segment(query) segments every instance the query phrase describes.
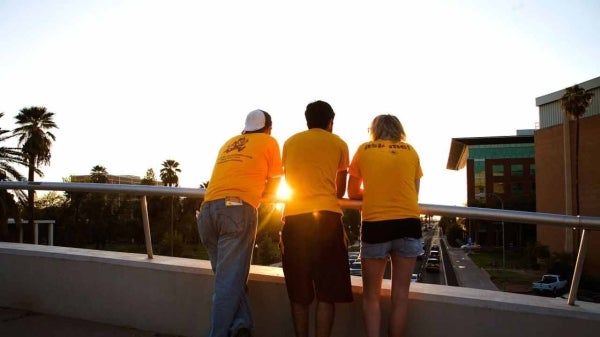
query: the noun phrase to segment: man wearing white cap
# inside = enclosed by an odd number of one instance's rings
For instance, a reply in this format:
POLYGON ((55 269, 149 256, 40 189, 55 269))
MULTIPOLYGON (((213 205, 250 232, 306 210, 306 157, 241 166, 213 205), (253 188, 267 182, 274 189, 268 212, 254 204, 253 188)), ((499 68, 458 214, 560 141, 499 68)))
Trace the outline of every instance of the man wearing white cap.
POLYGON ((257 211, 261 198, 275 194, 278 185, 283 172, 279 145, 271 135, 272 122, 269 114, 262 110, 254 110, 247 115, 244 129, 241 134, 230 138, 220 149, 198 218, 198 228, 201 240, 208 252, 215 279, 209 337, 236 337, 251 336, 253 327, 246 286, 256 236, 258 219, 257 211))

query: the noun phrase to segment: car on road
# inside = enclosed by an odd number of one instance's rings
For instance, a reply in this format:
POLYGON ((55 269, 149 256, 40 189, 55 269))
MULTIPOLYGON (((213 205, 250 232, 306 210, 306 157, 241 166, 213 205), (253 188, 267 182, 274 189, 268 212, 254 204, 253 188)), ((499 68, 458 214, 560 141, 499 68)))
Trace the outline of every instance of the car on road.
POLYGON ((411 282, 414 283, 418 282, 422 282, 422 277, 420 273, 413 273, 411 277, 411 282))
POLYGON ((430 257, 431 258, 428 258, 425 266, 425 270, 428 272, 440 272, 440 262, 438 258, 434 258, 430 257))
POLYGON ((359 261, 355 261, 350 264, 350 275, 356 276, 360 276, 362 275, 361 262, 359 261))

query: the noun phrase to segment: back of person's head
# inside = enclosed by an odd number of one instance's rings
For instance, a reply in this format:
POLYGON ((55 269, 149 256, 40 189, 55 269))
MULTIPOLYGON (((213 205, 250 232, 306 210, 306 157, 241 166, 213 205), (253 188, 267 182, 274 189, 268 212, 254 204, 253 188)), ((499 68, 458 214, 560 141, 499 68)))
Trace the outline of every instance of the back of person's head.
POLYGON ((263 110, 258 109, 252 111, 247 115, 245 123, 245 127, 242 133, 244 134, 249 133, 261 133, 265 131, 272 126, 272 120, 270 114, 263 110))
POLYGON ((314 128, 318 128, 327 129, 330 121, 334 118, 335 114, 330 104, 321 100, 317 100, 308 104, 306 108, 305 115, 307 125, 309 129, 314 128))
POLYGON ((401 123, 397 117, 389 114, 384 115, 379 115, 374 118, 371 124, 370 130, 371 140, 389 140, 396 141, 405 140, 406 136, 405 132, 401 123))

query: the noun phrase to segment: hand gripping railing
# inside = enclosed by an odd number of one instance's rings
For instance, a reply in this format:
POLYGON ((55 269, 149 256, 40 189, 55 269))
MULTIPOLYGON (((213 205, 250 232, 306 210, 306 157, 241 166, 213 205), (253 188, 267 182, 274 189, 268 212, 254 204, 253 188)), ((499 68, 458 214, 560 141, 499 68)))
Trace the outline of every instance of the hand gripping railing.
MULTIPOLYGON (((520 223, 538 224, 583 229, 573 277, 570 288, 568 300, 568 305, 574 305, 578 287, 588 247, 589 235, 589 230, 600 230, 600 217, 563 215, 557 214, 520 211, 456 206, 450 206, 427 204, 419 204, 421 214, 451 217, 462 217, 475 219, 509 221, 520 223)), ((0 189, 11 190, 39 190, 100 193, 118 193, 139 195, 140 199, 147 254, 149 259, 153 259, 146 195, 191 197, 200 198, 204 196, 205 190, 198 188, 188 188, 140 185, 81 183, 28 182, 0 181, 0 189)), ((345 199, 339 199, 341 208, 360 209, 362 203, 358 201, 345 199)), ((283 200, 263 200, 263 202, 286 202, 283 200)))

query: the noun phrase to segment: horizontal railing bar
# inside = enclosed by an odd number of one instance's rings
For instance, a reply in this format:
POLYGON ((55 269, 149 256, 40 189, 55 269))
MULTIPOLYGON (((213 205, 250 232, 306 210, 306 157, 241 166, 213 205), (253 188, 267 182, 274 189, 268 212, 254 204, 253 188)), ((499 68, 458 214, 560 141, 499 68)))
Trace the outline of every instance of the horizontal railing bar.
MULTIPOLYGON (((549 225, 563 227, 569 227, 594 230, 600 230, 600 217, 581 216, 499 209, 427 204, 419 204, 422 214, 471 218, 471 219, 492 220, 510 222, 549 225)), ((78 192, 114 193, 154 196, 175 196, 201 198, 205 195, 205 189, 162 186, 120 184, 45 182, 11 181, 1 181, 0 189, 25 190, 42 190, 78 192)), ((357 200, 339 199, 341 208, 360 209, 362 202, 357 200)), ((263 200, 273 202, 285 202, 285 200, 263 200)))
MULTIPOLYGON (((41 190, 94 193, 118 193, 138 195, 141 197, 142 213, 144 217, 144 226, 148 258, 152 260, 153 256, 150 234, 149 225, 147 218, 146 196, 150 195, 163 196, 172 196, 202 198, 205 193, 205 189, 186 188, 163 186, 135 185, 125 184, 79 183, 33 182, 25 181, 0 181, 0 189, 25 190, 41 190)), ((552 225, 562 227, 569 227, 596 230, 600 230, 600 217, 578 216, 512 210, 440 205, 426 204, 419 204, 421 214, 462 217, 473 219, 492 220, 521 223, 552 225)), ((576 269, 573 277, 571 290, 569 296, 568 304, 573 305, 581 273, 581 267, 576 269)), ((357 200, 339 199, 341 208, 360 209, 363 202, 357 200)), ((587 245, 582 236, 582 246, 577 256, 577 263, 581 266, 586 253, 587 245)), ((284 203, 286 200, 270 199, 262 202, 284 203)))

